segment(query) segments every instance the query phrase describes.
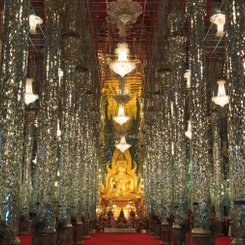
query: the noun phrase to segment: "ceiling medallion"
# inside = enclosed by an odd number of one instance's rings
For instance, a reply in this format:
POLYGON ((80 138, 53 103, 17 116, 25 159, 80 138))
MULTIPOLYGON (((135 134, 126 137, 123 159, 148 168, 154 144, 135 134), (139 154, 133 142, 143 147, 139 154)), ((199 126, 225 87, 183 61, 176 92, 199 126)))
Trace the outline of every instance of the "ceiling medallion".
POLYGON ((133 2, 132 0, 117 0, 117 1, 109 3, 107 9, 108 19, 106 21, 111 22, 116 24, 118 29, 119 29, 119 34, 122 38, 126 36, 126 28, 130 25, 135 23, 137 19, 142 13, 142 8, 141 4, 137 2, 133 2))

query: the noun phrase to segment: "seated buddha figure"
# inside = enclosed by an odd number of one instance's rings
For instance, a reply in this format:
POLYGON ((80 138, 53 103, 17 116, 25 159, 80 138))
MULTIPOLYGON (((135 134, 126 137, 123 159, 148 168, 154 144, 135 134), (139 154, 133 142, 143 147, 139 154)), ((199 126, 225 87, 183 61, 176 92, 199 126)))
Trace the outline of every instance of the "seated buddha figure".
POLYGON ((109 166, 109 162, 107 163, 107 167, 106 186, 100 185, 102 186, 101 190, 102 198, 109 199, 129 199, 136 198, 140 195, 138 190, 137 181, 136 169, 137 167, 136 162, 132 169, 132 162, 131 157, 129 151, 126 155, 117 151, 114 153, 111 166, 109 166))
POLYGON ((134 184, 133 181, 133 177, 128 174, 125 166, 124 163, 120 163, 117 168, 115 174, 111 175, 110 180, 110 184, 109 193, 115 193, 117 196, 127 194, 133 192, 133 188, 134 184))

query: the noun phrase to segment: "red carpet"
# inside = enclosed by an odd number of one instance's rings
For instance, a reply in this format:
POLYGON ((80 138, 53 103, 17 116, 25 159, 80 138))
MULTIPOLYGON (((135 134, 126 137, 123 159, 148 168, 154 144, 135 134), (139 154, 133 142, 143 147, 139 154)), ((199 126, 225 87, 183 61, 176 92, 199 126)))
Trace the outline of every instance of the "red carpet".
POLYGON ((85 241, 85 245, 120 245, 118 244, 125 245, 158 245, 160 244, 159 240, 156 240, 151 236, 147 234, 137 234, 139 233, 133 234, 127 234, 107 233, 97 233, 90 239, 85 241))
POLYGON ((32 241, 32 235, 30 234, 31 235, 19 236, 19 237, 21 241, 21 245, 31 245, 32 241))
MULTIPOLYGON (((94 235, 93 235, 91 239, 85 241, 85 245, 120 245, 118 244, 125 245, 159 245, 161 241, 155 239, 151 236, 147 234, 118 234, 102 233, 98 233, 94 235)), ((231 242, 229 238, 225 237, 218 237, 216 241, 216 245, 231 245, 231 242)), ((32 235, 27 235, 29 236, 19 236, 21 241, 21 245, 31 245, 32 235)))

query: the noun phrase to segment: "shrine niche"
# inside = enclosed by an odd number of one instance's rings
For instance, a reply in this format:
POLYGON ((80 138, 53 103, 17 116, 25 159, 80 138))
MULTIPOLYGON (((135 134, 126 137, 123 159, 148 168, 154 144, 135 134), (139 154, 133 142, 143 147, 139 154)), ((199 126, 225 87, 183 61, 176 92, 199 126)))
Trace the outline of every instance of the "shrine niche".
POLYGON ((125 210, 124 211, 126 218, 127 218, 132 210, 138 215, 143 215, 143 199, 142 182, 138 178, 136 173, 137 169, 137 163, 132 161, 131 155, 128 149, 123 153, 116 149, 115 148, 111 164, 110 164, 109 160, 106 165, 107 174, 106 175, 105 184, 100 183, 100 207, 103 213, 105 214, 112 210, 115 219, 118 217, 121 210, 125 210))

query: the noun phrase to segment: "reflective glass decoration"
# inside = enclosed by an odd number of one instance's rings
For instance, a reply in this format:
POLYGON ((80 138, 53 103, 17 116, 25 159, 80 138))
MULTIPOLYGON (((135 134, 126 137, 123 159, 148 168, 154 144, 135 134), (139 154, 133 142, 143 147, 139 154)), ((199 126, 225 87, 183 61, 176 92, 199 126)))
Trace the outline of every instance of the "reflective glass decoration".
POLYGON ((46 77, 40 99, 40 111, 38 117, 38 150, 37 154, 36 185, 36 210, 39 216, 46 219, 46 225, 45 229, 48 231, 55 231, 55 219, 54 208, 57 201, 55 194, 56 192, 56 186, 58 166, 58 139, 57 135, 58 109, 57 111, 59 100, 59 70, 61 58, 61 15, 62 5, 57 6, 57 8, 52 8, 52 1, 45 1, 46 11, 47 31, 46 29, 47 41, 46 68, 46 77))
MULTIPOLYGON (((4 37, 2 46, 3 50, 2 55, 1 77, 0 88, 1 93, 0 104, 0 188, 1 192, 0 199, 0 217, 11 229, 15 234, 17 230, 20 200, 21 176, 21 164, 23 160, 24 130, 24 114, 25 104, 24 100, 26 73, 27 73, 28 43, 28 29, 29 31, 28 19, 29 1, 25 0, 14 0, 12 1, 3 1, 3 5, 4 9, 3 14, 3 35, 4 37)), ((11 237, 7 242, 11 241, 11 237)))
POLYGON ((208 131, 207 114, 206 82, 205 59, 204 32, 204 18, 206 7, 206 0, 195 0, 193 1, 188 1, 188 15, 190 23, 190 35, 189 39, 190 51, 189 59, 191 74, 191 89, 192 93, 191 98, 191 109, 192 131, 191 150, 192 158, 191 156, 192 166, 192 196, 193 208, 195 212, 195 227, 200 228, 207 228, 207 222, 209 206, 209 188, 211 179, 210 176, 212 172, 209 156, 208 131))
POLYGON ((185 209, 185 183, 186 153, 185 125, 185 83, 184 81, 185 63, 186 37, 183 34, 183 30, 184 16, 182 12, 175 10, 168 16, 169 32, 169 57, 171 65, 172 72, 173 90, 172 113, 171 111, 172 121, 172 141, 174 149, 173 150, 173 177, 174 192, 175 222, 180 225, 183 222, 185 209))
POLYGON ((243 64, 245 57, 245 35, 244 31, 245 15, 244 11, 245 5, 244 1, 239 0, 226 1, 227 33, 227 59, 228 63, 227 68, 229 91, 229 99, 228 126, 228 137, 230 176, 229 175, 230 182, 231 212, 231 216, 234 223, 234 238, 242 241, 242 234, 244 234, 245 221, 244 212, 245 195, 244 190, 245 183, 244 160, 245 153, 244 142, 245 137, 244 134, 245 117, 244 100, 244 88, 245 74, 243 64))

